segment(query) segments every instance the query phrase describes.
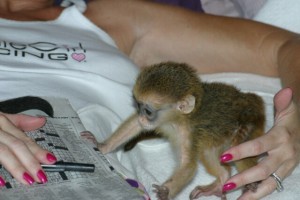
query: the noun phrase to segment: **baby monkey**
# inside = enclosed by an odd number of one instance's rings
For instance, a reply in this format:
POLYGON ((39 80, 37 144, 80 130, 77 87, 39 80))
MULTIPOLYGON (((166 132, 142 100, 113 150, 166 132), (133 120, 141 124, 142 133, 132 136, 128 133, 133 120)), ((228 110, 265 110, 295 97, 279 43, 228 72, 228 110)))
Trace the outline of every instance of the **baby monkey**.
MULTIPOLYGON (((155 191, 159 200, 167 200, 175 197, 191 180, 194 176, 198 166, 199 159, 209 174, 213 175, 216 179, 213 183, 203 186, 198 186, 190 193, 190 199, 195 199, 201 196, 217 195, 223 199, 227 199, 221 188, 230 175, 230 166, 221 164, 219 158, 222 152, 230 147, 260 136, 264 133, 265 116, 264 115, 264 105, 262 99, 256 95, 251 93, 243 93, 232 86, 220 83, 206 83, 201 81, 194 70, 186 64, 182 64, 170 62, 166 62, 147 67, 140 74, 133 89, 133 98, 135 102, 137 111, 123 123, 119 127, 112 136, 102 143, 97 144, 102 153, 111 152, 124 143, 144 132, 156 133, 165 137, 170 141, 178 155, 178 165, 170 178, 160 186, 158 185, 153 185, 155 191)), ((252 157, 235 162, 238 171, 240 172, 257 164, 257 157, 252 157)), ((245 188, 251 189, 256 188, 258 183, 252 183, 245 188)))

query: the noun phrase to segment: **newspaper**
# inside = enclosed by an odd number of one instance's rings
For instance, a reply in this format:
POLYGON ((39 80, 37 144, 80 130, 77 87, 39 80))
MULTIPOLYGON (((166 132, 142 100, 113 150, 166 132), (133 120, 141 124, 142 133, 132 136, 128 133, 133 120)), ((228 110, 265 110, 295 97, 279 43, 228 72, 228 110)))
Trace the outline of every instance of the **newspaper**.
MULTIPOLYGON (((46 125, 40 129, 27 133, 30 137, 34 138, 39 145, 50 151, 60 160, 67 162, 90 163, 95 165, 95 172, 91 173, 83 172, 72 172, 68 171, 62 172, 47 172, 48 183, 44 184, 35 184, 31 186, 26 186, 16 181, 5 169, 1 167, 0 174, 6 181, 6 186, 0 189, 0 200, 64 200, 139 200, 143 199, 142 195, 132 188, 110 164, 106 158, 102 155, 94 145, 87 141, 80 139, 79 132, 86 131, 78 116, 66 99, 47 98, 54 108, 55 114, 53 118, 48 117, 46 125)), ((30 111, 29 114, 40 115, 39 111, 30 111)))

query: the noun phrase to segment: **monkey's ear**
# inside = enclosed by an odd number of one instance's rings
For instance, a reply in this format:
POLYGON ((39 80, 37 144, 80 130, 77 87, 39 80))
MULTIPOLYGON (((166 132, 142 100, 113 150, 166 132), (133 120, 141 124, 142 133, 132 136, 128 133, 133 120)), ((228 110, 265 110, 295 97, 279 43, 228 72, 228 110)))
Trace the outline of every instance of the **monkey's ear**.
POLYGON ((195 102, 196 100, 194 96, 192 95, 188 95, 181 101, 177 102, 177 109, 182 112, 182 113, 187 114, 193 111, 193 110, 195 106, 195 102))

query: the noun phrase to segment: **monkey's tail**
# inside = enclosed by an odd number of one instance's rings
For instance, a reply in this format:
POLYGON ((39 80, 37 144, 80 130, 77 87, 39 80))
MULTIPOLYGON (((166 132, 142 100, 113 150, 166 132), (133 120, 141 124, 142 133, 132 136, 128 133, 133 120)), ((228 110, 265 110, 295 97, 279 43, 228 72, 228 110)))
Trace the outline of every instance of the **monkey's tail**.
POLYGON ((52 105, 47 101, 39 97, 29 96, 23 96, 25 97, 20 97, 3 101, 0 102, 0 111, 4 113, 12 114, 16 114, 27 110, 34 109, 40 110, 46 113, 48 116, 53 117, 54 113, 52 105))

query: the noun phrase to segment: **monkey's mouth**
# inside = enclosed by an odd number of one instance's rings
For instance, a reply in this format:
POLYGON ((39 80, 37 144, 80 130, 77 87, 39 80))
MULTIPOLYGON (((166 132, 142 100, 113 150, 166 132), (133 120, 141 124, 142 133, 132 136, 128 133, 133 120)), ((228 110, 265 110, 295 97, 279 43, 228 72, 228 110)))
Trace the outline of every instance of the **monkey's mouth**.
POLYGON ((156 127, 152 124, 140 124, 143 128, 143 129, 148 131, 156 129, 154 128, 156 127))

